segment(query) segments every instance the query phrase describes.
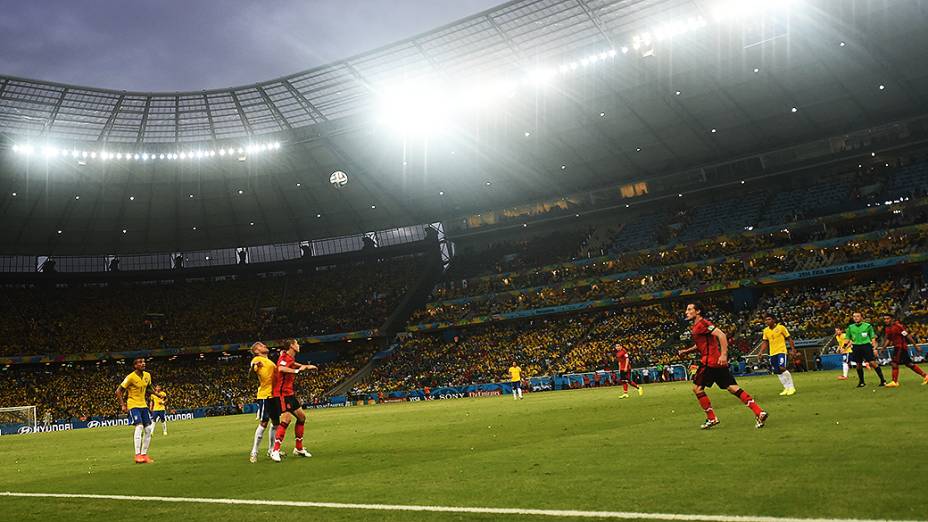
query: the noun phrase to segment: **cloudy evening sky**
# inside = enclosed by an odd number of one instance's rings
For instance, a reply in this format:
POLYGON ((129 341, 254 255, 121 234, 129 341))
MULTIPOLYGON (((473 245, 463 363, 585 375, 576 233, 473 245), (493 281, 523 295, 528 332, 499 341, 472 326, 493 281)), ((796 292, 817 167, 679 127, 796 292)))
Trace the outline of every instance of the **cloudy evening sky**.
POLYGON ((223 0, 160 0, 148 2, 128 0, 0 0, 0 74, 91 86, 140 91, 185 91, 235 86, 267 80, 360 53, 429 30, 502 3, 502 0, 288 0, 266 1, 223 0))

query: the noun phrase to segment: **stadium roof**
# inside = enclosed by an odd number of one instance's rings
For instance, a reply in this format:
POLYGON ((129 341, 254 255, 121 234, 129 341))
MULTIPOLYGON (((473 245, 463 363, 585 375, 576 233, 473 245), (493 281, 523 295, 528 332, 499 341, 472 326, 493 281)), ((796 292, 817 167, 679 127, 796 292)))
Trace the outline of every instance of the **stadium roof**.
POLYGON ((924 3, 823 0, 793 1, 788 15, 775 9, 736 14, 737 6, 785 2, 689 0, 518 0, 403 41, 364 54, 274 80, 236 88, 184 93, 133 93, 0 76, 0 133, 7 150, 0 152, 0 208, 8 224, 0 232, 0 253, 97 253, 212 248, 324 237, 426 222, 660 174, 874 126, 927 111, 928 71, 923 65, 928 52, 928 15, 924 3), (459 117, 453 129, 437 137, 400 139, 396 131, 377 122, 385 86, 439 84, 438 91, 499 80, 516 80, 503 98, 459 117), (10 152, 14 144, 98 153, 152 154, 151 161, 106 162, 82 157, 25 158, 10 152), (242 147, 279 141, 281 149, 261 156, 156 161, 158 155, 242 147), (349 173, 349 184, 336 192, 327 181, 335 169, 349 173), (658 31, 678 28, 691 22, 672 38, 659 38, 658 31), (538 85, 519 82, 541 72, 538 85))

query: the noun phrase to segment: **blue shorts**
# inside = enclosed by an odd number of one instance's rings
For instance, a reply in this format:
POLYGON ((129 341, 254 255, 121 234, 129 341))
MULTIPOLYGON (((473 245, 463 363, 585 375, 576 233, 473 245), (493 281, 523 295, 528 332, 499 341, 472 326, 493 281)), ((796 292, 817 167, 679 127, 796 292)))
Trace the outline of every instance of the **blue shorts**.
POLYGON ((161 421, 162 423, 166 423, 166 411, 164 410, 151 411, 151 417, 153 422, 161 421))
POLYGON ((272 411, 269 407, 268 402, 274 400, 271 398, 264 399, 256 399, 256 403, 258 407, 258 414, 262 422, 270 420, 272 411))
POLYGON ((135 425, 141 424, 144 426, 148 426, 152 424, 151 415, 150 410, 146 407, 141 408, 131 408, 128 413, 130 424, 135 425))
POLYGON ((782 353, 778 354, 769 356, 771 370, 777 374, 781 373, 787 369, 786 360, 786 353, 782 353))

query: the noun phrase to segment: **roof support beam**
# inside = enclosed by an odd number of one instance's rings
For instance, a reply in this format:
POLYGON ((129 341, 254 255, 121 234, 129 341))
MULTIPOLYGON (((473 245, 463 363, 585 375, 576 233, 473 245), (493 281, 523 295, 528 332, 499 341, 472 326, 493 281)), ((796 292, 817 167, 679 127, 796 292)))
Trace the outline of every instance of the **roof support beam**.
POLYGON ((300 91, 295 88, 289 80, 283 80, 282 83, 287 90, 296 98, 303 108, 312 119, 314 123, 318 123, 321 121, 327 121, 325 115, 310 102, 306 98, 300 91))
POLYGON ((146 129, 152 97, 147 95, 140 124, 137 134, 136 144, 140 144, 143 142, 145 130, 146 129))
POLYGON ((597 15, 591 10, 584 0, 576 0, 577 3, 594 25, 608 47, 613 48, 614 44, 612 40, 606 32, 604 25, 597 15))
POLYGON ((237 95, 233 90, 230 93, 244 129, 250 138, 254 135, 249 121, 242 107, 237 95))
POLYGON ((282 129, 292 130, 292 126, 284 115, 280 111, 268 95, 262 86, 255 87, 265 102, 268 108, 275 118, 282 129))
POLYGON ((54 124, 56 120, 58 114, 65 98, 69 90, 68 88, 63 88, 55 104, 51 113, 42 130, 41 135, 45 135, 51 128, 54 124))
POLYGON ((120 94, 107 120, 96 141, 108 141, 109 134, 121 109, 125 94, 120 94))
POLYGON ((206 93, 202 93, 204 104, 206 108, 206 113, 208 121, 210 133, 211 136, 214 141, 217 140, 214 123, 210 106, 209 99, 206 93))

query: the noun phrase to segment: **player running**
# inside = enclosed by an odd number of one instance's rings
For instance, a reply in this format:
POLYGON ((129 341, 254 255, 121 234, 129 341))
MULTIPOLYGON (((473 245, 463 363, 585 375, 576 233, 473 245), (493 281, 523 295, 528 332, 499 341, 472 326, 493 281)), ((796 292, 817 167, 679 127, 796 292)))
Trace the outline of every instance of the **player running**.
POLYGON ((728 340, 724 333, 703 317, 705 307, 699 302, 693 302, 686 305, 685 318, 693 323, 691 332, 694 345, 677 352, 681 356, 694 352, 700 353, 700 365, 694 377, 694 392, 699 403, 707 415, 707 420, 701 425, 701 429, 708 429, 720 423, 704 390, 714 384, 721 388, 725 388, 755 413, 755 428, 763 428, 769 415, 753 399, 749 394, 738 385, 728 366, 728 340))
POLYGON ((508 370, 510 384, 514 400, 523 399, 523 395, 521 383, 521 376, 522 370, 514 360, 508 370))
POLYGON ((636 383, 632 377, 630 360, 628 352, 623 345, 617 342, 614 346, 615 351, 614 354, 618 365, 619 375, 619 379, 623 387, 623 393, 620 397, 621 399, 628 398, 628 388, 629 384, 636 389, 639 396, 643 396, 643 388, 636 383))
POLYGON ((763 332, 762 351, 769 351, 769 358, 771 369, 777 376, 785 389, 778 395, 785 396, 791 396, 796 392, 792 377, 787 368, 787 340, 792 353, 796 351, 794 342, 785 326, 779 323, 772 314, 767 314, 764 319, 765 325, 763 332))
POLYGON ((899 386, 899 365, 902 364, 910 368, 922 378, 922 385, 928 384, 928 375, 919 367, 912 362, 909 352, 908 343, 918 348, 917 344, 905 327, 900 321, 896 320, 892 314, 884 314, 883 318, 884 322, 884 349, 890 346, 894 347, 894 351, 891 363, 892 367, 892 380, 885 386, 894 388, 899 386))
MULTIPOLYGON (((249 460, 252 464, 257 462, 257 451, 269 423, 273 410, 273 405, 268 403, 273 400, 271 396, 276 365, 267 357, 269 350, 266 345, 260 342, 255 342, 251 348, 253 356, 249 368, 257 375, 258 383, 258 388, 256 396, 259 410, 259 424, 256 429, 249 460)), ((273 448, 274 436, 268 436, 268 456, 273 448)), ((272 424, 272 435, 276 430, 276 424, 272 424)))
POLYGON ((859 383, 856 387, 865 387, 864 376, 864 363, 867 363, 876 373, 880 379, 880 386, 885 386, 886 382, 877 359, 878 344, 876 338, 876 334, 871 324, 864 322, 861 312, 854 312, 852 315, 853 323, 848 326, 847 330, 847 335, 852 345, 852 351, 853 359, 857 366, 856 368, 859 379, 859 383))
POLYGON ((159 419, 162 422, 163 430, 163 435, 167 436, 166 415, 166 409, 167 395, 160 385, 156 385, 153 392, 150 396, 149 408, 151 412, 152 422, 152 429, 153 431, 159 419))
POLYGON ((842 354, 842 375, 837 378, 839 380, 847 380, 852 354, 852 346, 845 334, 844 328, 839 327, 835 327, 835 339, 838 353, 842 354))
POLYGON ((293 385, 296 376, 300 371, 318 369, 313 365, 304 365, 296 362, 295 355, 299 353, 300 347, 296 339, 289 339, 285 341, 277 363, 273 381, 272 391, 274 407, 271 417, 274 418, 279 415, 279 422, 275 431, 275 438, 270 457, 276 462, 281 462, 280 448, 292 416, 296 416, 294 455, 306 457, 312 456, 303 446, 303 438, 306 416, 294 394, 293 385))
POLYGON ((121 384, 116 388, 115 393, 122 412, 129 414, 130 421, 135 427, 134 439, 135 455, 135 463, 139 464, 155 462, 147 455, 152 435, 153 427, 150 412, 146 399, 147 392, 151 385, 151 375, 145 371, 146 363, 144 358, 136 358, 133 362, 134 371, 125 377, 121 384), (124 394, 128 395, 128 402, 124 398, 124 394))

